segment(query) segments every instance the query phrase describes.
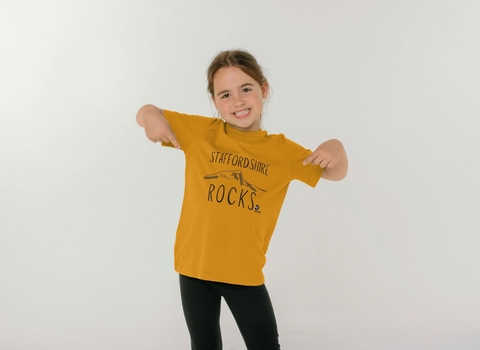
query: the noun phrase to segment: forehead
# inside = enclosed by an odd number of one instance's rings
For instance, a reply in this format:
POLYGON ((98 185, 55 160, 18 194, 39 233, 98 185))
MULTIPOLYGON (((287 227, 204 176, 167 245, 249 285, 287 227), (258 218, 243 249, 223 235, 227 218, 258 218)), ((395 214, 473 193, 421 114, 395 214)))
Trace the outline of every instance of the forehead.
POLYGON ((232 89, 240 86, 246 83, 258 84, 254 79, 237 67, 225 67, 219 69, 215 74, 213 80, 214 86, 214 90, 232 89))

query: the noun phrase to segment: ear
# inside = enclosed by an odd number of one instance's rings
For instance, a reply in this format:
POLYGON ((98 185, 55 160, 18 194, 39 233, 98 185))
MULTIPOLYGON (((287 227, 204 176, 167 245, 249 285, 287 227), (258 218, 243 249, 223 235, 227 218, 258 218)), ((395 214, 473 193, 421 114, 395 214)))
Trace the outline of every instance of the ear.
POLYGON ((267 81, 265 81, 262 85, 261 87, 262 91, 262 98, 265 99, 268 95, 269 89, 269 85, 267 81))

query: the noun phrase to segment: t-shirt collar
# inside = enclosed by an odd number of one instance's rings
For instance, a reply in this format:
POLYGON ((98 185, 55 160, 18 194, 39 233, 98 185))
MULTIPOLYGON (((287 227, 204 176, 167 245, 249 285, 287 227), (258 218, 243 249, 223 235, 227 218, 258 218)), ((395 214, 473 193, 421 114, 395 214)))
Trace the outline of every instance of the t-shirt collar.
POLYGON ((266 130, 261 129, 254 131, 246 131, 240 130, 232 126, 229 123, 225 122, 225 133, 230 137, 238 141, 241 141, 249 143, 259 143, 264 142, 267 138, 268 134, 266 130))

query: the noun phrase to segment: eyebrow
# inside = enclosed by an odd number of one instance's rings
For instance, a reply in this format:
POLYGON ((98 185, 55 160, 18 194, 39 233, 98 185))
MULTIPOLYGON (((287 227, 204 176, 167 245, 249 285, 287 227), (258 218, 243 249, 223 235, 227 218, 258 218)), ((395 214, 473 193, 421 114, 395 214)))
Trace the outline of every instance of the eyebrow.
MULTIPOLYGON (((254 86, 254 84, 250 83, 247 83, 243 84, 239 87, 240 89, 246 86, 254 86)), ((224 90, 219 92, 218 91, 217 96, 218 96, 224 93, 229 92, 229 90, 224 90)))

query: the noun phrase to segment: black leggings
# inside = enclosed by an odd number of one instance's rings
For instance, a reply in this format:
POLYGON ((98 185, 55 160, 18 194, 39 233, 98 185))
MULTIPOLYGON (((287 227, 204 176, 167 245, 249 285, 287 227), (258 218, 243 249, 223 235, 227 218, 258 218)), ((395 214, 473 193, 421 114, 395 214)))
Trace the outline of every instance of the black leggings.
POLYGON ((180 286, 183 309, 190 335, 193 350, 222 350, 222 341, 220 329, 220 314, 221 298, 224 298, 234 317, 242 335, 248 350, 280 350, 277 327, 273 309, 268 292, 265 285, 257 286, 245 286, 206 281, 180 275, 180 286))

